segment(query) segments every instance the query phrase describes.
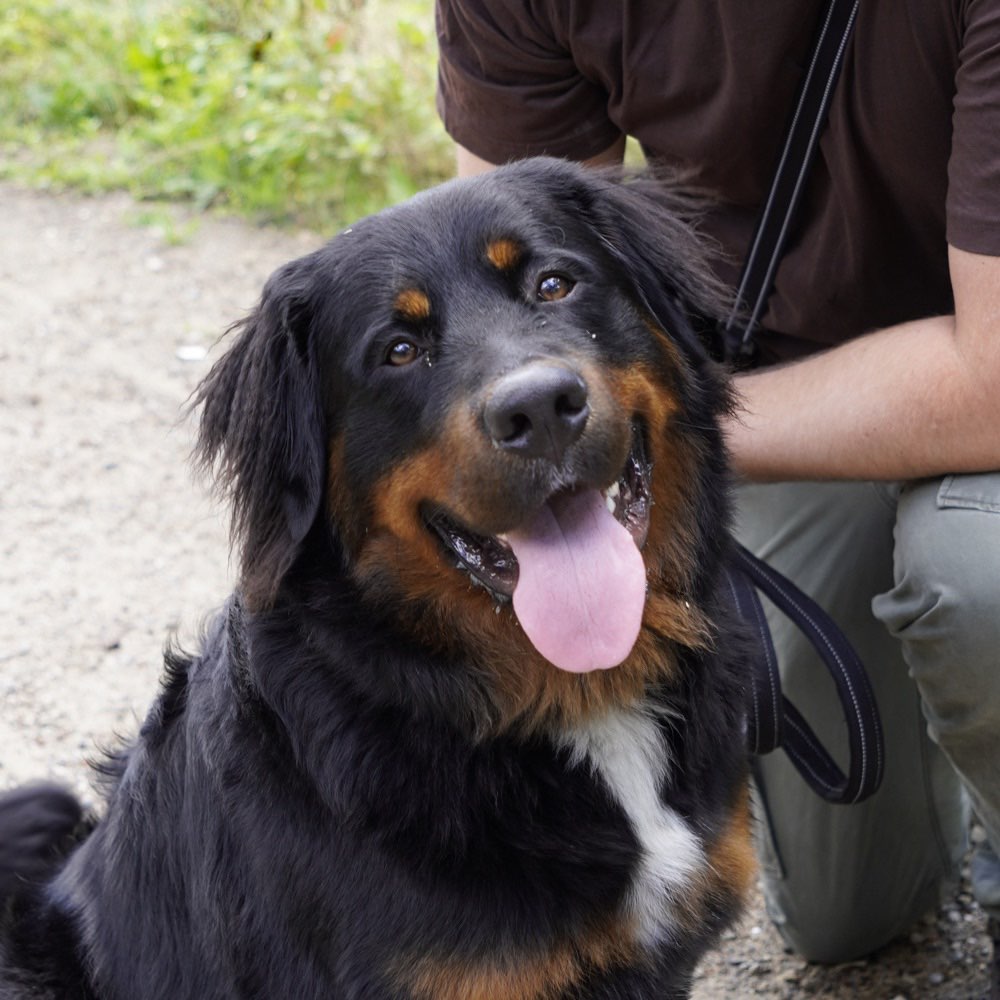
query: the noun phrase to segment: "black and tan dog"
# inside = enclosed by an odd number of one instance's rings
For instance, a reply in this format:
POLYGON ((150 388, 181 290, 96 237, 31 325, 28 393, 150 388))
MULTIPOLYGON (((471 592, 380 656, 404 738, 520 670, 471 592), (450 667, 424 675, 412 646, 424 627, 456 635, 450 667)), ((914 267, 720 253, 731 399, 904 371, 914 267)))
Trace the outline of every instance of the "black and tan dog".
POLYGON ((752 873, 747 806, 743 655, 719 581, 728 539, 725 459, 717 419, 729 404, 725 385, 693 334, 690 317, 711 310, 713 290, 693 234, 653 189, 543 159, 444 186, 347 229, 322 249, 281 269, 201 388, 201 456, 232 501, 242 583, 193 658, 169 653, 163 689, 137 739, 106 766, 109 790, 103 818, 78 828, 79 807, 50 787, 15 793, 0 803, 0 998, 354 1000, 612 1000, 686 996, 694 963, 738 909, 752 873))

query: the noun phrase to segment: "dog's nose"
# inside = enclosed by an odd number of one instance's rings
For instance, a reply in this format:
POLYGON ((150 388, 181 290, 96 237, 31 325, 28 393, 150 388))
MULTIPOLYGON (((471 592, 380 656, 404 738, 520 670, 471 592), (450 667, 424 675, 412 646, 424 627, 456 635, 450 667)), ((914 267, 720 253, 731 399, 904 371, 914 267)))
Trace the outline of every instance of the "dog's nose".
POLYGON ((563 365, 536 361, 502 377, 493 387, 485 403, 484 418, 486 429, 493 441, 501 448, 531 458, 546 458, 555 463, 560 462, 566 451, 582 434, 590 413, 587 384, 578 372, 563 365))

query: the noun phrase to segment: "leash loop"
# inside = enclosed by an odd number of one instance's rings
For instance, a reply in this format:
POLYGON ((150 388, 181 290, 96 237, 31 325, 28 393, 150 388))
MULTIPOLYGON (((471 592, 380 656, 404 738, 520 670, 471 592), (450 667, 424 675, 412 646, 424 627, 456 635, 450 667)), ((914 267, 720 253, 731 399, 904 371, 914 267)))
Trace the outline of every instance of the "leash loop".
POLYGON ((854 804, 871 796, 878 789, 884 773, 884 741, 880 717, 867 674, 854 649, 826 612, 796 586, 742 546, 734 543, 727 572, 728 585, 736 610, 751 628, 758 644, 751 674, 751 751, 760 755, 781 746, 804 779, 820 796, 831 803, 854 804), (777 659, 758 590, 769 598, 806 637, 828 669, 835 684, 847 726, 850 761, 846 777, 796 707, 782 693, 777 659))

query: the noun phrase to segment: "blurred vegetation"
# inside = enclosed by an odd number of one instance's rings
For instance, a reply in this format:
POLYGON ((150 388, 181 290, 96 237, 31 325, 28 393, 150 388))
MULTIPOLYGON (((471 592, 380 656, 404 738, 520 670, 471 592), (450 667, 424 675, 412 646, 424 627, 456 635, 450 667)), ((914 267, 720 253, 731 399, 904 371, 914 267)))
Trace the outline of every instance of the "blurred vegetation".
POLYGON ((451 154, 434 110, 434 36, 430 2, 409 0, 4 0, 0 23, 0 176, 41 184, 97 190, 125 188, 138 198, 183 200, 268 221, 302 223, 326 230, 403 198, 451 173, 451 154))

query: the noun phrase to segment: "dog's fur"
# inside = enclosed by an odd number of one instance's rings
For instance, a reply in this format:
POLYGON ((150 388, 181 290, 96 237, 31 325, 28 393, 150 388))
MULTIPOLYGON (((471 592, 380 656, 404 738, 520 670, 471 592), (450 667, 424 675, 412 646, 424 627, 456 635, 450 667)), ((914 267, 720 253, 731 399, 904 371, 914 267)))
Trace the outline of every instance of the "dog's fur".
POLYGON ((655 188, 542 159, 443 186, 344 231, 325 247, 280 269, 201 388, 200 455, 232 502, 241 584, 193 657, 168 652, 163 688, 136 740, 106 764, 107 802, 101 821, 88 824, 64 792, 45 786, 0 801, 0 997, 120 1000, 256 998, 404 1000, 634 1000, 686 996, 694 963, 736 912, 750 880, 743 653, 720 581, 728 527, 727 482, 718 418, 730 404, 726 386, 692 329, 692 318, 712 312, 714 291, 697 239, 655 188), (441 510, 480 540, 515 531, 555 494, 612 486, 636 436, 642 435, 652 503, 643 554, 648 588, 639 639, 621 666, 581 674, 559 670, 537 653, 499 589, 474 585, 434 527, 441 510), (500 380, 540 364, 569 373, 587 387, 589 415, 571 441, 534 451, 484 428, 484 409, 500 380))

